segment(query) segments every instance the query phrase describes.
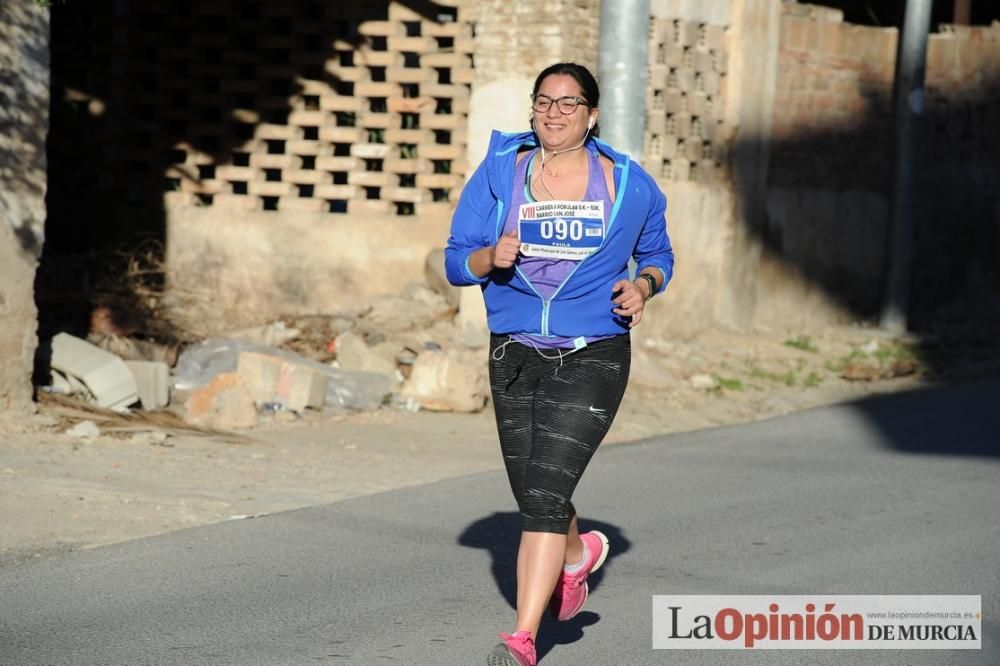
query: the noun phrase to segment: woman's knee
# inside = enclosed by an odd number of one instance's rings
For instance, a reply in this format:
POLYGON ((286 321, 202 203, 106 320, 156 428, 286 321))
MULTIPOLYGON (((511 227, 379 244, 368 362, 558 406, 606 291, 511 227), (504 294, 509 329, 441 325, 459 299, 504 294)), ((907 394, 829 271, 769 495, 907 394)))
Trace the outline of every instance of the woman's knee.
POLYGON ((537 493, 527 492, 518 502, 522 518, 523 531, 552 532, 566 535, 573 515, 572 505, 568 499, 562 499, 547 493, 537 493))

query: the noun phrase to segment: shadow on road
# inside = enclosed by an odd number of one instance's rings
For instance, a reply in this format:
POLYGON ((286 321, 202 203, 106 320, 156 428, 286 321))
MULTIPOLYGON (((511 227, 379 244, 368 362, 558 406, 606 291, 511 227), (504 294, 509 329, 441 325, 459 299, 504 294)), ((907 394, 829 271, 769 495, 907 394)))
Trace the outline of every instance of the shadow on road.
MULTIPOLYGON (((516 608, 516 564, 519 540, 521 532, 521 516, 512 512, 498 512, 472 523, 459 537, 458 543, 465 547, 489 550, 492 559, 491 572, 499 591, 511 608, 516 608)), ((568 622, 558 622, 547 615, 544 616, 537 646, 539 657, 543 656, 556 645, 572 643, 583 637, 583 629, 599 621, 600 616, 595 613, 584 611, 568 622)), ((618 527, 604 522, 580 518, 580 531, 600 530, 608 537, 610 548, 609 556, 603 567, 587 580, 593 592, 599 587, 605 571, 615 557, 622 555, 630 549, 632 544, 618 527)))
POLYGON ((942 455, 1000 457, 1000 381, 993 380, 971 384, 914 391, 859 401, 852 404, 873 426, 879 429, 887 446, 899 452, 942 455))

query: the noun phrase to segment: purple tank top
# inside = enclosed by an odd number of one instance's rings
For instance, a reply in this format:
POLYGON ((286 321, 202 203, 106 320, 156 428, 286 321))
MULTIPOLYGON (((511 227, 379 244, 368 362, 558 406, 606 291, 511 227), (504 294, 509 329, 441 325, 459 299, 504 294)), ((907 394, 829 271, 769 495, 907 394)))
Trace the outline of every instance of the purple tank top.
MULTIPOLYGON (((520 272, 547 302, 577 265, 579 261, 524 256, 518 257, 517 266, 520 272)), ((503 235, 517 231, 520 205, 536 201, 531 195, 528 180, 529 167, 533 164, 539 150, 534 148, 529 155, 521 160, 516 166, 511 204, 505 220, 503 235)), ((600 159, 596 151, 586 150, 588 157, 588 181, 583 201, 604 201, 604 223, 606 229, 612 204, 600 159)), ((544 349, 575 348, 575 337, 518 333, 510 335, 515 341, 544 349)), ((586 336, 587 344, 611 336, 586 336)), ((612 307, 609 294, 609 309, 612 307)))

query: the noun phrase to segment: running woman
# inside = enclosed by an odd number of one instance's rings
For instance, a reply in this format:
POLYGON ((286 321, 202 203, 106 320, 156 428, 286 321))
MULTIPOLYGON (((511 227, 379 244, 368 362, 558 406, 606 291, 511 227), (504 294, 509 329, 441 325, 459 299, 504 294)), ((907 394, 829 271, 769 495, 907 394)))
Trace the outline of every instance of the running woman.
POLYGON ((674 258, 665 223, 666 197, 642 167, 598 139, 599 88, 592 73, 577 63, 557 63, 538 74, 531 94, 532 132, 492 134, 487 155, 465 187, 454 215, 446 253, 446 273, 452 285, 481 285, 491 333, 489 357, 490 382, 502 455, 523 523, 517 562, 516 627, 487 656, 489 666, 536 666, 535 638, 546 606, 561 621, 579 614, 588 596, 587 577, 603 564, 609 552, 608 537, 597 531, 579 533, 577 512, 570 499, 585 469, 612 423, 627 385, 630 365, 630 329, 642 322, 646 301, 664 289, 673 272, 674 258), (634 259, 639 270, 630 280, 628 260, 634 259))

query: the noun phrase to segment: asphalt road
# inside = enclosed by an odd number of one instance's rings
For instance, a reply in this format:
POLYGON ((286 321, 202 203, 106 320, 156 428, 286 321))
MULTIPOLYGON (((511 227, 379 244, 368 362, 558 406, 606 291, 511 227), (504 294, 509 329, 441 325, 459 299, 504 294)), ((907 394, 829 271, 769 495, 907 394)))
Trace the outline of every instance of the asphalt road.
MULTIPOLYGON (((810 411, 758 424, 669 436, 601 450, 575 496, 587 527, 600 527, 612 538, 612 555, 597 579, 585 611, 567 624, 544 623, 538 644, 545 664, 997 664, 1000 600, 1000 383, 996 381, 810 411), (813 594, 980 594, 983 598, 983 649, 978 651, 655 651, 651 650, 651 594, 813 594)), ((0 569, 0 665, 281 664, 481 664, 498 631, 512 631, 513 561, 518 526, 504 475, 486 473, 319 507, 189 530, 0 569)))

